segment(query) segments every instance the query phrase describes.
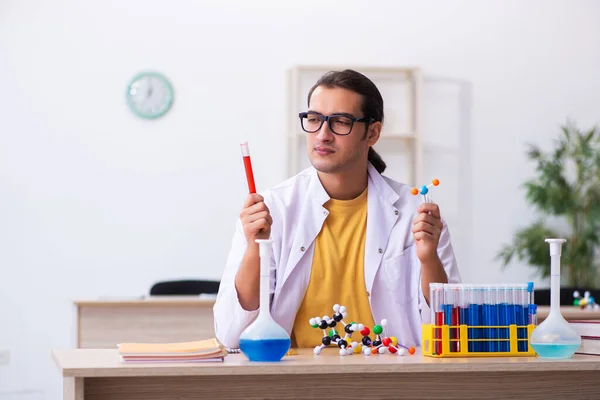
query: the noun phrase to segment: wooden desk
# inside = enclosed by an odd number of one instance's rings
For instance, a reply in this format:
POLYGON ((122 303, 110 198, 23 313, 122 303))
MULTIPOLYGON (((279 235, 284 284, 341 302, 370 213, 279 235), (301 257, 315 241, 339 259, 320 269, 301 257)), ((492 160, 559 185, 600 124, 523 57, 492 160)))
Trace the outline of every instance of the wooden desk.
POLYGON ((281 363, 251 363, 241 354, 228 355, 224 362, 188 364, 147 364, 127 365, 120 363, 116 350, 71 349, 53 351, 54 359, 64 379, 64 400, 79 400, 198 399, 311 398, 341 399, 434 398, 486 399, 499 398, 542 399, 547 398, 600 398, 600 386, 596 383, 600 368, 600 357, 576 355, 570 360, 551 361, 530 357, 439 359, 423 357, 418 354, 401 356, 387 354, 370 356, 356 355, 342 357, 331 347, 315 357, 310 349, 301 349, 297 355, 285 357, 281 363))
MULTIPOLYGON (((566 320, 595 320, 600 319, 600 310, 582 310, 578 307, 572 306, 561 306, 561 312, 563 316, 566 320)), ((538 324, 542 322, 548 315, 550 311, 550 306, 538 306, 538 324)))
POLYGON ((134 299, 75 300, 77 327, 77 340, 76 347, 81 348, 107 348, 114 349, 118 343, 127 342, 174 342, 191 341, 214 337, 214 324, 213 311, 214 299, 195 296, 158 296, 134 299))
MULTIPOLYGON (((116 299, 82 300, 75 301, 77 322, 77 348, 115 348, 117 343, 124 342, 169 342, 190 341, 214 337, 214 324, 213 311, 214 299, 195 296, 158 296, 138 299, 116 299)), ((566 319, 600 319, 600 311, 582 310, 576 307, 562 307, 561 311, 566 319)), ((538 311, 538 323, 542 322, 549 314, 549 307, 539 306, 538 311)))

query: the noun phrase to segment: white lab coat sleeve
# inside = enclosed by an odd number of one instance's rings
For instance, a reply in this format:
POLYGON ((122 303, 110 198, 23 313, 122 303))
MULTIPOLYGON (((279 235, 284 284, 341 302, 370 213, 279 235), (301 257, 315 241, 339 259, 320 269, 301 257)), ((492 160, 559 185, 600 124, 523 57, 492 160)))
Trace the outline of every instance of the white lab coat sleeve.
MULTIPOLYGON (((242 333, 255 319, 258 315, 260 309, 252 310, 247 310, 242 307, 239 301, 237 290, 235 286, 235 279, 247 248, 247 243, 240 220, 238 219, 230 250, 227 259, 225 268, 221 280, 216 300, 213 309, 215 335, 218 341, 228 348, 239 348, 239 338, 242 333)), ((270 289, 271 295, 271 300, 274 292, 275 272, 273 257, 271 257, 271 285, 270 289)))
MULTIPOLYGON (((442 218, 443 226, 438 245, 438 256, 442 264, 448 278, 448 283, 461 283, 461 278, 451 241, 450 231, 445 220, 442 218)), ((421 315, 421 319, 422 323, 431 323, 431 310, 424 296, 421 285, 419 281, 419 308, 421 315)))

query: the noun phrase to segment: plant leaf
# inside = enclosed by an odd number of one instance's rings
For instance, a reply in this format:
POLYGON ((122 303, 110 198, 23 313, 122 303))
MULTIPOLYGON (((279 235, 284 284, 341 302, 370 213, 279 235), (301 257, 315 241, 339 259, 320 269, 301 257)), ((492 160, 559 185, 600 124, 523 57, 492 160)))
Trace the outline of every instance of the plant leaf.
POLYGON ((514 258, 521 261, 526 261, 529 265, 538 266, 540 275, 543 278, 550 276, 550 258, 548 245, 545 241, 546 238, 553 237, 559 237, 557 232, 546 227, 542 220, 535 222, 528 226, 517 231, 511 243, 503 246, 496 256, 496 259, 500 259, 503 264, 503 268, 507 267, 514 258))
POLYGON ((502 246, 496 256, 502 263, 504 268, 515 258, 538 268, 541 277, 548 277, 550 273, 550 258, 548 245, 544 240, 549 237, 562 237, 567 239, 563 249, 562 261, 569 284, 582 287, 600 283, 600 261, 598 256, 600 252, 600 129, 595 126, 585 131, 578 128, 573 121, 568 120, 560 128, 560 132, 550 151, 544 152, 539 145, 528 143, 526 150, 526 157, 535 164, 535 176, 525 181, 522 186, 525 192, 525 200, 541 215, 540 219, 529 225, 518 229, 514 234, 511 242, 502 246), (546 216, 561 217, 568 225, 569 230, 561 235, 545 225, 543 221, 546 216))

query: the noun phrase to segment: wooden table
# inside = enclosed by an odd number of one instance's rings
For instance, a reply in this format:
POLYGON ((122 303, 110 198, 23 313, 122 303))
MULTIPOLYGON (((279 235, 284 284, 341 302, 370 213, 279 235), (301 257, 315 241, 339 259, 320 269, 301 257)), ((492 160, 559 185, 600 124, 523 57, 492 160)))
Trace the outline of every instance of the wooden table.
POLYGON ((576 355, 570 360, 549 361, 533 357, 515 357, 436 359, 417 354, 401 356, 388 354, 371 356, 355 355, 342 357, 331 347, 318 356, 314 356, 310 349, 300 349, 297 355, 288 356, 278 363, 250 363, 242 354, 230 354, 224 362, 187 364, 143 364, 129 365, 120 363, 116 350, 102 349, 83 349, 55 350, 53 355, 64 381, 64 400, 146 400, 173 399, 186 400, 208 398, 212 399, 301 398, 346 399, 431 398, 454 399, 504 399, 508 398, 531 399, 557 398, 600 399, 600 389, 597 378, 600 371, 600 357, 576 355))
MULTIPOLYGON (((126 342, 169 342, 190 341, 214 337, 214 321, 213 314, 214 298, 204 298, 196 296, 156 296, 125 299, 112 299, 78 300, 74 302, 76 311, 77 331, 76 348, 107 348, 114 349, 117 343, 126 342)), ((561 307, 561 311, 566 319, 600 319, 600 311, 588 310, 581 310, 577 307, 561 307)), ((550 307, 540 306, 538 310, 538 324, 547 317, 550 307)))
MULTIPOLYGON (((76 312, 77 330, 76 348, 101 348, 114 349, 117 343, 126 342, 171 342, 190 341, 214 337, 214 321, 213 314, 214 298, 204 298, 196 296, 157 296, 126 299, 112 299, 78 300, 74 302, 76 312)), ((582 310, 576 307, 562 307, 561 311, 566 319, 600 319, 600 311, 582 310)), ((538 323, 542 322, 549 314, 549 307, 539 306, 538 311, 538 323)))
MULTIPOLYGON (((595 320, 600 319, 600 310, 582 310, 578 307, 572 306, 561 306, 561 313, 566 320, 595 320)), ((550 306, 538 306, 538 324, 542 322, 548 315, 550 311, 550 306)))
POLYGON ((194 341, 214 337, 214 322, 213 314, 214 298, 204 298, 197 296, 156 296, 134 299, 114 299, 80 300, 74 302, 76 310, 77 331, 76 348, 107 348, 114 349, 118 343, 127 342, 171 342, 194 341))

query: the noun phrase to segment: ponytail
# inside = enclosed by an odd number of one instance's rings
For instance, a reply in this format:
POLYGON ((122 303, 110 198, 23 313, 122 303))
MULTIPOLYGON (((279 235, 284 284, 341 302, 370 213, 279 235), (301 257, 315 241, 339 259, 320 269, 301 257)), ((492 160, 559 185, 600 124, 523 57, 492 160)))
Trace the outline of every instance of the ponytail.
POLYGON ((384 172, 387 167, 386 163, 383 160, 379 154, 371 147, 369 147, 368 154, 368 160, 381 175, 384 172))

